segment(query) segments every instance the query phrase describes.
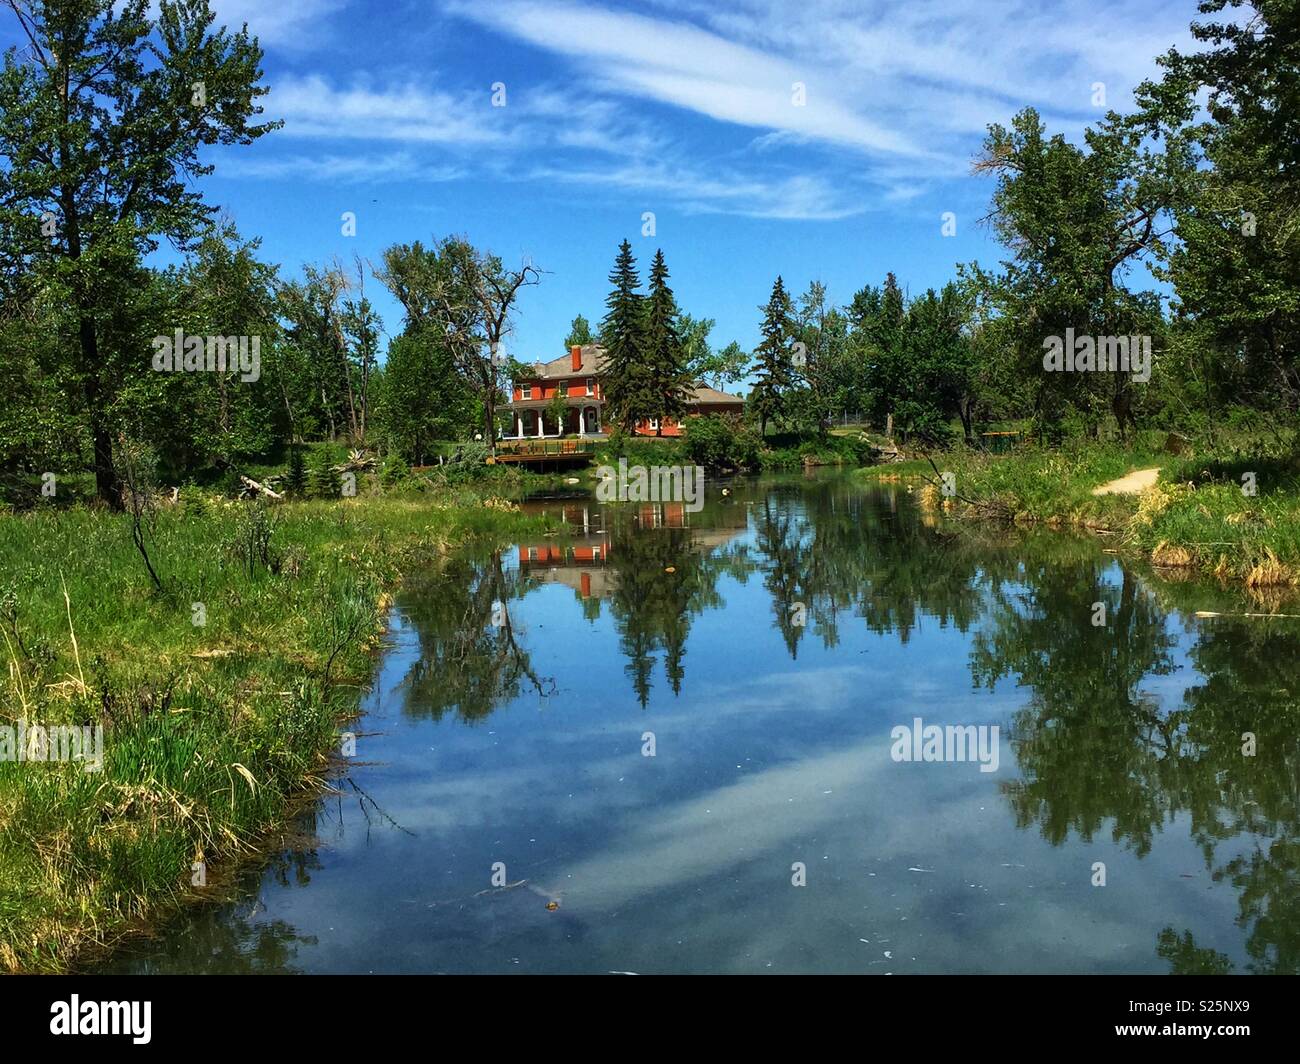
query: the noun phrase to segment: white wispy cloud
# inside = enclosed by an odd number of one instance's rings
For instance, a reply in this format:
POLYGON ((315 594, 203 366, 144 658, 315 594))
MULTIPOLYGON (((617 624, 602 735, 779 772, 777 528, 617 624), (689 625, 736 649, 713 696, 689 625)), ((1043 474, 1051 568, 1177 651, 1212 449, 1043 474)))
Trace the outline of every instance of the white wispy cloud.
POLYGON ((242 153, 232 153, 219 164, 222 175, 228 177, 262 179, 295 178, 345 184, 359 184, 399 180, 404 181, 443 182, 469 177, 469 171, 459 166, 431 166, 421 161, 409 152, 400 151, 376 155, 367 153, 347 155, 329 154, 318 156, 298 154, 272 157, 252 158, 242 153))
POLYGON ((870 117, 842 103, 835 92, 819 92, 815 67, 740 44, 688 23, 649 18, 642 15, 547 0, 508 0, 490 5, 466 4, 454 0, 447 10, 550 51, 583 60, 585 75, 599 87, 682 107, 724 122, 768 130, 783 130, 863 150, 914 155, 927 154, 903 132, 882 127, 870 117), (794 88, 798 83, 805 88, 804 103, 797 105, 794 88))
MULTIPOLYGON (((917 5, 908 0, 735 0, 723 10, 702 0, 655 0, 635 12, 576 0, 440 0, 436 8, 454 24, 525 44, 560 64, 541 83, 507 78, 508 106, 491 107, 489 81, 467 86, 464 71, 339 78, 310 73, 273 79, 266 113, 285 120, 285 134, 302 140, 370 142, 370 162, 346 163, 336 150, 319 161, 343 180, 384 179, 421 164, 394 156, 383 143, 431 156, 428 165, 497 180, 533 180, 610 195, 636 193, 668 199, 677 209, 775 219, 830 220, 903 204, 964 175, 989 122, 1006 122, 1025 105, 1037 106, 1051 128, 1075 137, 1103 112, 1091 102, 1095 83, 1106 85, 1106 106, 1124 109, 1137 82, 1156 73, 1155 56, 1174 44, 1187 48, 1195 0, 1158 0, 1137 12, 1118 0, 1020 0, 975 6, 956 0, 917 5)), ((222 14, 246 13, 255 32, 260 21, 274 40, 345 9, 345 0, 315 0, 263 16, 250 0, 221 0, 222 14)), ((305 159, 263 164, 300 172, 312 169, 305 159)))
POLYGON ((288 76, 273 81, 265 103, 267 117, 285 120, 284 134, 299 137, 381 140, 474 147, 504 139, 504 129, 484 119, 482 103, 477 105, 469 94, 435 90, 414 82, 376 87, 361 80, 347 87, 337 86, 319 74, 302 77, 288 76))
POLYGON ((212 0, 212 8, 217 16, 217 22, 226 24, 233 32, 246 23, 262 45, 284 49, 304 50, 317 44, 330 33, 330 20, 346 7, 348 0, 294 0, 278 2, 271 0, 212 0))

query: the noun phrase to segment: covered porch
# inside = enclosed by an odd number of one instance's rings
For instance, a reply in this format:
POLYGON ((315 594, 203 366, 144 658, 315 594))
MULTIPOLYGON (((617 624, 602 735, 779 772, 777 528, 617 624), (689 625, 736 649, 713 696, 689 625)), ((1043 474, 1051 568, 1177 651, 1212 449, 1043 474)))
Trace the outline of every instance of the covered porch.
POLYGON ((534 401, 511 404, 510 411, 514 427, 503 435, 502 439, 554 439, 569 436, 578 438, 604 435, 601 417, 602 401, 585 397, 567 401, 563 418, 558 424, 548 401, 534 401))

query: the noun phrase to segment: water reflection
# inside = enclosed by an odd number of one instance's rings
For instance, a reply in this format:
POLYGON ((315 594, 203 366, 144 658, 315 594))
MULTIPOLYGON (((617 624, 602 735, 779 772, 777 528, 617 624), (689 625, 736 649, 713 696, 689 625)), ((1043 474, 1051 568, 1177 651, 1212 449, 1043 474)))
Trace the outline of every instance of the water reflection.
MULTIPOLYGON (((585 497, 532 500, 526 508, 551 515, 559 531, 506 548, 463 554, 410 581, 402 598, 399 645, 380 668, 371 720, 393 705, 409 728, 380 741, 385 764, 366 783, 400 823, 419 829, 419 845, 389 834, 331 865, 337 884, 313 883, 301 941, 288 927, 244 927, 232 915, 202 943, 245 964, 325 970, 368 970, 376 964, 365 936, 327 950, 314 944, 326 915, 393 888, 422 931, 380 959, 392 970, 625 970, 635 961, 649 970, 879 970, 980 971, 1300 971, 1300 837, 1297 833, 1300 627, 1295 621, 1194 619, 1195 610, 1238 610, 1233 594, 1198 583, 1167 584, 1120 564, 1091 540, 934 520, 904 488, 865 489, 851 477, 789 477, 715 485, 698 513, 671 504, 602 506, 585 497), (951 765, 904 773, 888 759, 887 729, 919 712, 938 720, 1000 723, 1009 746, 996 779, 959 774, 951 765), (498 858, 528 870, 526 890, 486 893, 480 872, 498 858), (826 861, 817 890, 789 893, 791 856, 826 861), (642 728, 653 728, 672 755, 649 760, 637 754, 642 728), (1087 881, 1093 859, 1106 860, 1113 878, 1103 890, 1087 881), (550 920, 540 898, 559 899, 559 916, 550 920)), ((196 964, 190 945, 175 945, 172 968, 196 964)), ((377 935, 394 916, 370 914, 377 935)))

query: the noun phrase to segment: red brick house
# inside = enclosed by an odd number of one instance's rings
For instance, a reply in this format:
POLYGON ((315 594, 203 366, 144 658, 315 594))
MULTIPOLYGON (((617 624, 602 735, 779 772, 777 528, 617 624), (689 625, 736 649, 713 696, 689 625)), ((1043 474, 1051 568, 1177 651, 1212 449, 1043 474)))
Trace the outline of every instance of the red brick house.
MULTIPOLYGON (((516 384, 509 407, 515 426, 505 437, 514 439, 551 438, 566 435, 596 435, 605 433, 602 417, 605 401, 601 385, 604 350, 599 344, 573 345, 568 356, 532 366, 533 372, 516 384), (556 394, 564 396, 566 408, 563 426, 555 423, 550 408, 556 394)), ((743 413, 744 400, 702 385, 691 388, 687 416, 703 414, 743 413)), ((657 421, 641 421, 635 428, 637 435, 675 437, 681 435, 681 426, 675 419, 665 419, 661 433, 657 421)))

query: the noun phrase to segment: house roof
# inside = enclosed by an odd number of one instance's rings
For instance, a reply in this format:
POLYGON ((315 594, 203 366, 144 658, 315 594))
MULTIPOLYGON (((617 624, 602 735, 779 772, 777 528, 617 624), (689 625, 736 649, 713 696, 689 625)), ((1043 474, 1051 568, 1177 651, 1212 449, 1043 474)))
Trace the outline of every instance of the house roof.
POLYGON ((605 350, 600 344, 589 344, 581 346, 581 368, 577 370, 572 369, 572 356, 569 352, 559 358, 543 363, 533 363, 534 376, 530 379, 554 379, 585 375, 597 375, 603 368, 605 350))
POLYGON ((687 401, 703 405, 714 404, 740 404, 745 401, 738 397, 698 383, 691 390, 692 394, 687 401))
MULTIPOLYGON (((605 350, 600 344, 586 344, 580 348, 581 369, 573 370, 571 353, 544 363, 532 363, 533 375, 525 379, 532 381, 556 380, 581 376, 599 376, 604 367, 605 350)), ((688 402, 701 405, 726 404, 742 404, 745 400, 701 384, 697 384, 692 387, 688 402)))

